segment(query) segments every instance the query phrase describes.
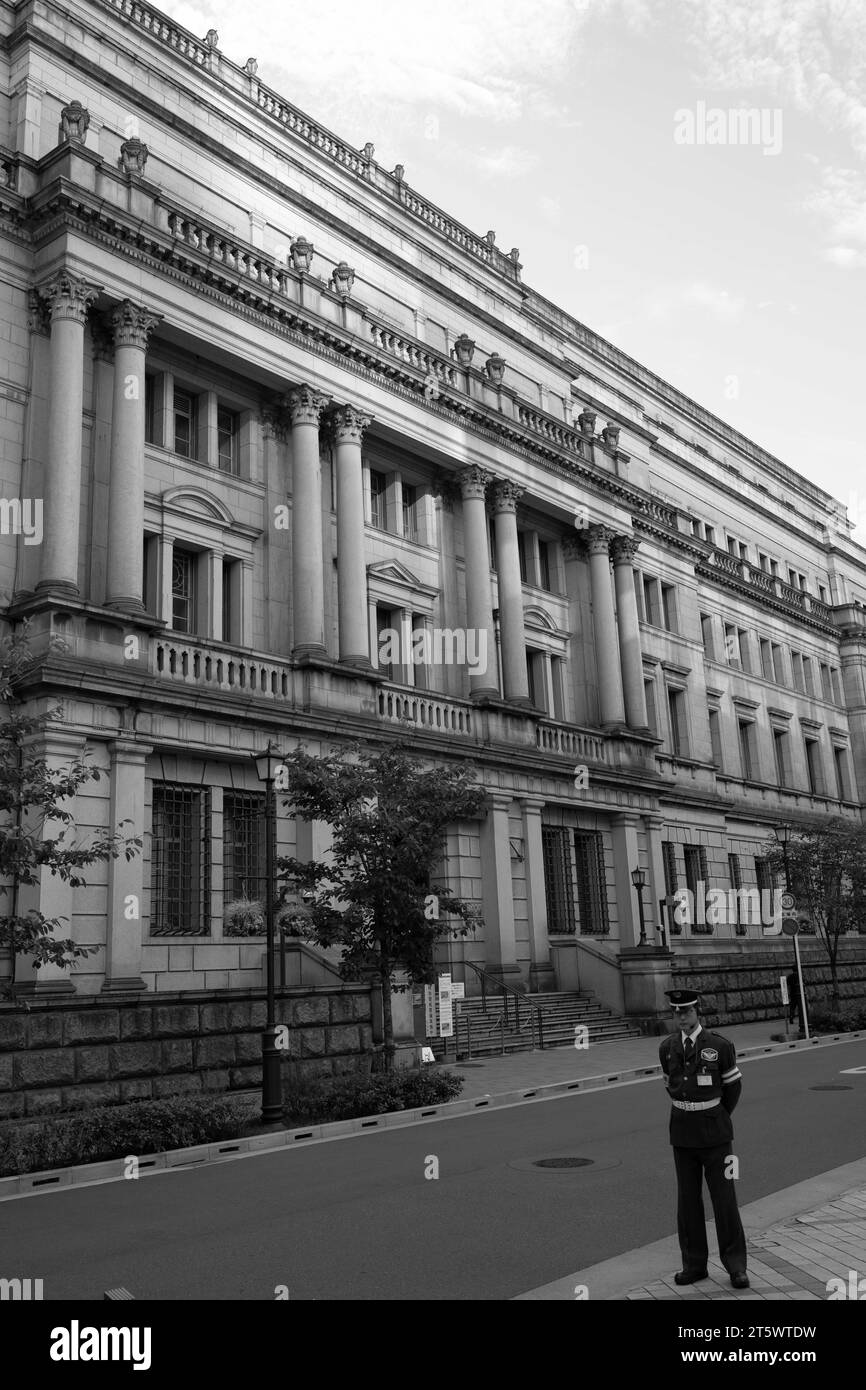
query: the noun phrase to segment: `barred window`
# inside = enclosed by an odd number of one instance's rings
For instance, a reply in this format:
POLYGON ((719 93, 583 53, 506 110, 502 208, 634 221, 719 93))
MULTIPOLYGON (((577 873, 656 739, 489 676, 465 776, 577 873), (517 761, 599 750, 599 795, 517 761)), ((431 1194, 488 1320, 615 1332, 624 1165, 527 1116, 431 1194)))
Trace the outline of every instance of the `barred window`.
POLYGON ((209 917, 206 907, 210 880, 209 797, 207 791, 162 782, 153 787, 152 844, 152 862, 151 935, 205 936, 209 934, 209 917))
POLYGON ((746 924, 743 920, 742 903, 740 892, 742 888, 742 876, 740 867, 739 858, 736 854, 728 854, 728 864, 731 887, 736 891, 735 901, 736 905, 735 910, 736 934, 741 935, 747 934, 746 924))
POLYGON ((225 792, 223 804, 223 882, 224 904, 242 898, 253 900, 263 898, 265 893, 266 838, 265 825, 265 793, 225 792))
POLYGON ((577 884, 580 930, 582 934, 607 934, 609 930, 607 900, 607 886, 605 874, 602 835, 598 832, 577 831, 573 832, 577 870, 577 884))
MULTIPOLYGON (((703 846, 685 845, 684 850, 685 871, 688 889, 692 895, 692 902, 697 904, 699 885, 703 882, 705 893, 709 891, 706 851, 703 846)), ((693 914, 692 931, 696 934, 712 934, 713 926, 708 922, 700 923, 696 920, 698 915, 696 906, 693 914)))
POLYGON ((773 875, 770 869, 769 861, 763 857, 755 857, 754 862, 757 886, 761 893, 772 893, 774 889, 773 875))
POLYGON ((570 848, 567 829, 558 827, 542 827, 542 844, 549 933, 574 934, 576 929, 570 848))
MULTIPOLYGON (((662 841, 662 852, 666 898, 671 899, 678 890, 678 875, 676 859, 676 848, 673 841, 662 841)), ((679 935, 682 931, 681 925, 675 920, 675 906, 669 902, 667 915, 671 935, 679 935)))

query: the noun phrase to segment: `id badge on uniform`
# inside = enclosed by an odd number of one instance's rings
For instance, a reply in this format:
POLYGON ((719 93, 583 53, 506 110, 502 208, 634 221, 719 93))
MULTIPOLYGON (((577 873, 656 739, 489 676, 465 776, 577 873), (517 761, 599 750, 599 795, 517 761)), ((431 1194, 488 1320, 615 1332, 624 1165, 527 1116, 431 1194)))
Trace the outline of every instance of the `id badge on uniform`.
POLYGON ((699 1073, 697 1077, 697 1084, 700 1086, 711 1086, 713 1083, 713 1077, 709 1074, 699 1073))

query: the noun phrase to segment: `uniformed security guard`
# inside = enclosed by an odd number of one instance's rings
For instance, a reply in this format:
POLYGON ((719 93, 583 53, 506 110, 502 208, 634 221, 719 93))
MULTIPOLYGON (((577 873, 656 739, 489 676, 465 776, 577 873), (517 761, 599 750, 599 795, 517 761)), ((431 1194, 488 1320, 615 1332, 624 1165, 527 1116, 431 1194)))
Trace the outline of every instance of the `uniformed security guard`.
POLYGON ((684 1268, 674 1276, 676 1284, 685 1285, 707 1278, 708 1245, 702 1195, 704 1173, 712 1200, 720 1257, 735 1288, 749 1288, 746 1245, 733 1179, 725 1175, 726 1161, 731 1152, 733 1130, 730 1116, 739 1099, 742 1084, 734 1046, 727 1038, 703 1029, 698 1017, 699 999, 693 991, 681 989, 666 992, 679 1028, 662 1040, 659 1056, 672 1104, 670 1127, 678 1185, 678 1233, 684 1268))

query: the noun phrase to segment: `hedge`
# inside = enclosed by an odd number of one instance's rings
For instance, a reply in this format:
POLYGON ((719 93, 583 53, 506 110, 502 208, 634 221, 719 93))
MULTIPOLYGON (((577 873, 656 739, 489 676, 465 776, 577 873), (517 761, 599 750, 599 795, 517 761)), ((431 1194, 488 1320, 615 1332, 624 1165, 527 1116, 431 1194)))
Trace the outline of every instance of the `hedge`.
POLYGON ((448 1071, 399 1071, 380 1073, 367 1078, 348 1078, 329 1085, 325 1083, 310 1085, 285 1083, 283 1092, 284 1118, 291 1124, 319 1124, 441 1104, 456 1099, 463 1088, 464 1078, 448 1071))

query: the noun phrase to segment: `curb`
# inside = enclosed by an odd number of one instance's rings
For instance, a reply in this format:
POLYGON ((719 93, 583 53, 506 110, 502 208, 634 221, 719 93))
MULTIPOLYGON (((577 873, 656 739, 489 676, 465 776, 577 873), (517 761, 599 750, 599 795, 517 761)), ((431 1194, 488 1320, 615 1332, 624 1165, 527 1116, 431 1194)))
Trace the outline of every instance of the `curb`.
MULTIPOLYGON (((596 1090, 662 1074, 660 1064, 566 1081, 541 1084, 480 1098, 459 1100, 426 1107, 227 1140, 137 1157, 138 1175, 223 1161, 232 1157, 289 1148, 297 1143, 320 1142, 357 1136, 368 1132, 410 1126, 427 1120, 455 1118, 482 1110, 505 1108, 532 1100, 540 1101, 562 1097, 575 1092, 596 1090)), ((124 1170, 125 1157, 100 1162, 19 1175, 0 1179, 0 1201, 98 1182, 127 1180, 124 1170)), ((738 1061, 818 1046, 827 1046, 866 1038, 866 1029, 853 1032, 751 1047, 738 1052, 738 1061)))

